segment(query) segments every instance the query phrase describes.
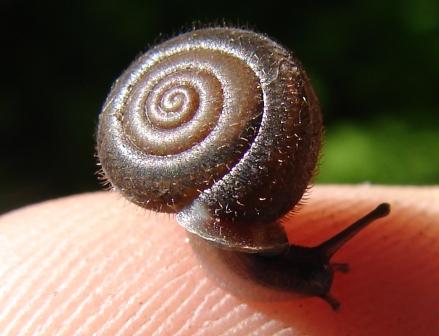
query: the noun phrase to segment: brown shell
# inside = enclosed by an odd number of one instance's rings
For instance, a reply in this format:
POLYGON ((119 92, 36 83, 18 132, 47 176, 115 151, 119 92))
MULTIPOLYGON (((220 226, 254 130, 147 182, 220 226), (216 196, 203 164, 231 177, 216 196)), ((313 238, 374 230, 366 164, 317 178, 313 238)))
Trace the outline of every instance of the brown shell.
POLYGON ((222 247, 250 252, 278 250, 287 246, 287 239, 277 220, 298 203, 311 179, 318 156, 321 141, 322 125, 318 102, 305 71, 293 54, 265 36, 249 31, 231 28, 207 28, 182 34, 155 47, 136 60, 114 84, 100 115, 97 142, 98 153, 104 173, 113 186, 132 202, 151 210, 177 213, 177 221, 188 230, 222 247))

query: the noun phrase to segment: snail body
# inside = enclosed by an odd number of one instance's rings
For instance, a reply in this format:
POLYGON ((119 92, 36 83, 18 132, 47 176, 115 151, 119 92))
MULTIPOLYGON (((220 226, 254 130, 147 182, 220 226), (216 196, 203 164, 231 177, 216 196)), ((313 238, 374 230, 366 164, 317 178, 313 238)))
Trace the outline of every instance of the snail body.
POLYGON ((279 220, 299 202, 311 180, 319 154, 322 134, 322 120, 318 101, 303 67, 293 54, 261 34, 234 28, 208 28, 188 32, 162 43, 138 58, 113 85, 100 116, 97 137, 97 151, 105 177, 129 200, 147 209, 177 214, 177 221, 191 234, 216 247, 247 255, 283 255, 292 249, 279 220))

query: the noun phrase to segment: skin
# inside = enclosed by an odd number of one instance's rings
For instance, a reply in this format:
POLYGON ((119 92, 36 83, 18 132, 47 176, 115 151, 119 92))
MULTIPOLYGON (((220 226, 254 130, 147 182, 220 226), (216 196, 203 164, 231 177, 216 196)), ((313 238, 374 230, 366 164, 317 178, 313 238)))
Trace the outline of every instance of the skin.
POLYGON ((310 297, 293 299, 289 301, 258 302, 232 296, 207 276, 193 252, 184 232, 172 216, 152 213, 130 204, 115 193, 105 192, 83 194, 41 203, 11 212, 0 217, 0 328, 2 335, 149 335, 245 335, 433 335, 439 333, 439 266, 439 187, 376 187, 362 185, 358 186, 318 186, 313 188, 299 211, 284 221, 291 242, 310 246, 320 243, 384 201, 391 203, 393 213, 363 231, 334 256, 333 262, 349 262, 351 270, 348 274, 336 273, 331 293, 343 303, 336 313, 322 299, 310 297))

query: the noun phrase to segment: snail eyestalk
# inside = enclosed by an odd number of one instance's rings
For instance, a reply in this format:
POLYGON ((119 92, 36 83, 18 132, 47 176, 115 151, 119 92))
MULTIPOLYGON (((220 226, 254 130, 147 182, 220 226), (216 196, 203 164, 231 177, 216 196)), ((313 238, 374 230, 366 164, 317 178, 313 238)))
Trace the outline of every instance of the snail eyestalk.
POLYGON ((355 222, 351 225, 345 229, 323 243, 316 247, 323 254, 329 259, 347 242, 363 229, 370 224, 376 220, 383 217, 387 216, 390 212, 390 205, 387 203, 382 203, 369 213, 355 222))

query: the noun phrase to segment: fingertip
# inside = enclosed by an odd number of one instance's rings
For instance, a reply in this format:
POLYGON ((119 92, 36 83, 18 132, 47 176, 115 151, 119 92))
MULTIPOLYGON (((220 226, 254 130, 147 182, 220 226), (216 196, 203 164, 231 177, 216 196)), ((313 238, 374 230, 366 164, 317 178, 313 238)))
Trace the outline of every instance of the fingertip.
POLYGON ((312 246, 324 240, 381 202, 386 201, 392 204, 392 214, 369 227, 336 254, 333 261, 350 263, 351 271, 346 274, 336 273, 331 294, 342 303, 336 313, 320 298, 302 298, 289 301, 263 302, 236 297, 219 285, 201 266, 188 241, 184 230, 179 227, 172 216, 152 214, 128 203, 113 193, 86 194, 48 202, 14 212, 0 217, 0 231, 3 238, 0 248, 3 264, 0 269, 0 330, 10 334, 51 334, 56 332, 61 335, 102 333, 123 335, 160 333, 181 335, 234 333, 318 335, 338 335, 343 332, 358 335, 432 334, 438 326, 435 314, 438 310, 439 295, 436 289, 439 278, 435 261, 438 257, 439 235, 438 209, 431 205, 431 199, 439 199, 439 189, 330 186, 314 188, 308 203, 285 224, 292 242, 312 246))

